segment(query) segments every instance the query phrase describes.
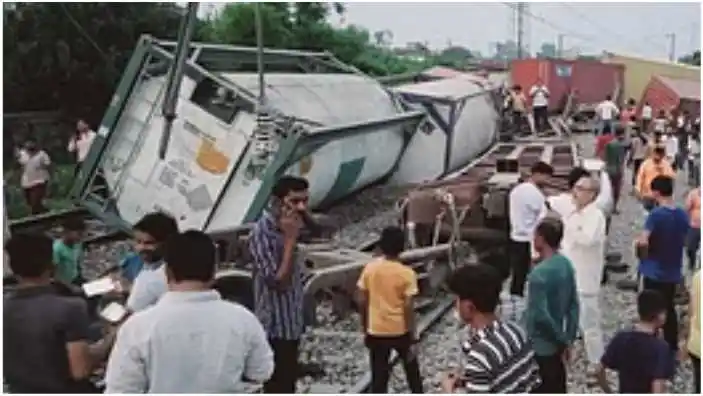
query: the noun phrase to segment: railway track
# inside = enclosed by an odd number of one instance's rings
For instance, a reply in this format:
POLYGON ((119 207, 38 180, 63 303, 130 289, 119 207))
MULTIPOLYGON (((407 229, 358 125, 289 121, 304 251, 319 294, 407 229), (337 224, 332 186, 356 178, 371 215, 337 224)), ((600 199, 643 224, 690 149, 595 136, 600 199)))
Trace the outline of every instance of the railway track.
POLYGON ((22 232, 43 232, 52 237, 56 237, 59 235, 61 224, 68 219, 73 218, 83 219, 86 224, 86 235, 83 241, 84 245, 98 245, 120 240, 128 237, 128 235, 122 231, 108 227, 99 220, 93 218, 86 209, 77 207, 55 211, 8 221, 9 227, 11 233, 22 232))

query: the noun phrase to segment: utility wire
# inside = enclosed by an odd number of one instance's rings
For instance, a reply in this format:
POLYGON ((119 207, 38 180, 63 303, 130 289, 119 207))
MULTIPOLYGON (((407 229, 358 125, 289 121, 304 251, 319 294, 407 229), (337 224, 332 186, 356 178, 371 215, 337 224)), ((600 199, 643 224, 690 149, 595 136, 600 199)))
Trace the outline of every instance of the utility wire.
MULTIPOLYGON (((562 7, 570 10, 580 18, 590 24, 594 27, 599 31, 603 31, 617 37, 623 41, 627 42, 630 44, 637 44, 633 46, 641 50, 645 49, 642 45, 635 42, 621 34, 601 24, 594 21, 588 16, 584 13, 569 3, 557 3, 562 7)), ((648 45, 655 44, 656 46, 656 43, 648 42, 648 45)), ((660 46, 659 48, 664 48, 660 46)))
MULTIPOLYGON (((530 11, 522 10, 524 14, 541 23, 559 32, 567 34, 570 37, 579 39, 586 42, 598 45, 598 41, 596 37, 584 35, 564 28, 555 24, 543 17, 535 14, 530 11)), ((515 10, 518 8, 514 3, 503 2, 502 4, 507 6, 515 10)))

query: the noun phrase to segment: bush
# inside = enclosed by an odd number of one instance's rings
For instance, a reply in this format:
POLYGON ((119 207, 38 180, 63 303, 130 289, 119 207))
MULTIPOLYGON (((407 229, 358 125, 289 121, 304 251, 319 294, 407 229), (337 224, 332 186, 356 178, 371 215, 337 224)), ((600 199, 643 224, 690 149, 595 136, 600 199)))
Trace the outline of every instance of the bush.
MULTIPOLYGON (((72 202, 69 197, 70 192, 73 182, 75 165, 57 165, 53 169, 45 204, 49 210, 59 210, 66 209, 72 206, 72 202)), ((5 171, 5 178, 4 195, 8 216, 11 219, 21 218, 29 215, 29 209, 25 202, 23 190, 20 186, 21 169, 14 168, 5 171)))

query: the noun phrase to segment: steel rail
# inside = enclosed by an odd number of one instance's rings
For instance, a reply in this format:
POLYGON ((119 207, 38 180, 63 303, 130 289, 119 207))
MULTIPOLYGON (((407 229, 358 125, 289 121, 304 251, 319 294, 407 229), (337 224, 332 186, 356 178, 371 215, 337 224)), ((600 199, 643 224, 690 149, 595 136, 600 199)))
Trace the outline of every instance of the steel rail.
MULTIPOLYGON (((434 325, 441 320, 444 316, 454 305, 454 299, 451 297, 445 297, 439 301, 439 304, 431 311, 422 316, 418 322, 418 330, 420 339, 422 339, 434 325)), ((366 372, 362 378, 350 388, 346 389, 344 393, 351 394, 356 394, 367 393, 368 390, 371 384, 371 372, 366 372)), ((399 356, 394 350, 390 362, 390 367, 392 368, 400 361, 399 356)))
POLYGON ((87 217, 89 214, 85 208, 79 207, 72 207, 72 208, 44 213, 38 215, 28 216, 18 219, 12 220, 8 220, 9 226, 11 233, 20 231, 36 227, 51 225, 55 225, 68 218, 79 217, 87 217))

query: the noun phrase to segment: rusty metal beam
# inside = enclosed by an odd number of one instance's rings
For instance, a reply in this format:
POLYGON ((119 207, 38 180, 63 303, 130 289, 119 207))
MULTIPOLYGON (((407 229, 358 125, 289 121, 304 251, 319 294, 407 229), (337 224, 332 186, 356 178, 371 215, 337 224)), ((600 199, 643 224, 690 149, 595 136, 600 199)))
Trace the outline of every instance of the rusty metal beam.
POLYGON ((512 152, 506 156, 502 158, 498 158, 496 161, 496 173, 519 173, 519 159, 522 153, 526 147, 525 145, 519 145, 514 148, 512 152))
MULTIPOLYGON (((309 282, 305 285, 305 295, 312 295, 319 290, 342 285, 348 282, 355 283, 363 268, 370 260, 357 260, 331 267, 317 269, 313 271, 313 275, 309 282)), ((434 260, 449 257, 455 245, 451 244, 441 244, 435 246, 413 249, 404 251, 399 257, 401 261, 408 264, 425 260, 434 260)), ((339 254, 338 258, 343 261, 345 257, 339 254)))

